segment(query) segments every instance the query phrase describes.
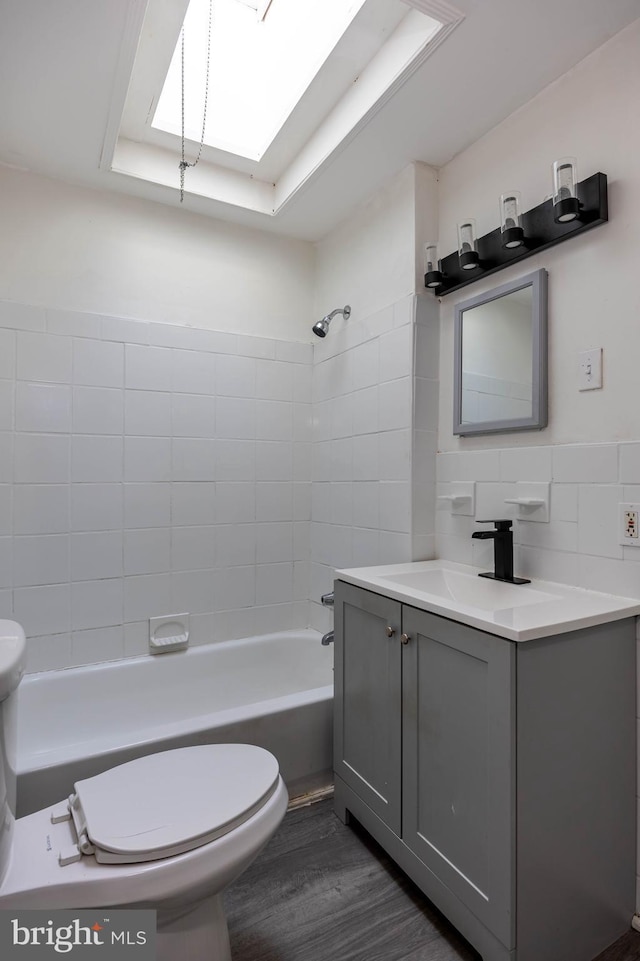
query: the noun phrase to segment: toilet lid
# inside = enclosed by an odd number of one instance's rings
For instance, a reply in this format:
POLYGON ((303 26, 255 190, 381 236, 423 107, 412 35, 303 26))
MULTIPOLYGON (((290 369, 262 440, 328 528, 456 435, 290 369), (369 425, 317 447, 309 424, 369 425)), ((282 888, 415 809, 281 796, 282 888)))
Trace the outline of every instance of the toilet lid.
POLYGON ((96 860, 105 862, 130 863, 170 857, 206 844, 236 828, 260 809, 275 790, 279 776, 278 761, 269 752, 256 746, 241 744, 223 744, 189 747, 150 755, 125 763, 97 776, 76 782, 70 806, 79 836, 83 832, 95 849, 96 860))

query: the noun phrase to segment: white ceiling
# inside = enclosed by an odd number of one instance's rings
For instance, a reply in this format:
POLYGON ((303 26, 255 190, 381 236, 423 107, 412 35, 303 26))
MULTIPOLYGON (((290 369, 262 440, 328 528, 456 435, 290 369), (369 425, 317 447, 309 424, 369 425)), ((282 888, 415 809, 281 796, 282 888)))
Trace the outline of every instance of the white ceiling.
MULTIPOLYGON (((465 19, 354 137, 322 163, 275 217, 188 194, 183 206, 203 214, 310 240, 320 239, 349 215, 350 211, 408 163, 421 160, 438 168, 640 15, 640 0, 471 0, 453 0, 465 19)), ((122 77, 130 74, 130 60, 141 22, 142 0, 0 0, 0 162, 70 182, 121 192, 179 206, 178 190, 100 169, 103 148, 115 121, 113 105, 123 102, 122 77)), ((153 0, 174 17, 177 0, 153 0)))

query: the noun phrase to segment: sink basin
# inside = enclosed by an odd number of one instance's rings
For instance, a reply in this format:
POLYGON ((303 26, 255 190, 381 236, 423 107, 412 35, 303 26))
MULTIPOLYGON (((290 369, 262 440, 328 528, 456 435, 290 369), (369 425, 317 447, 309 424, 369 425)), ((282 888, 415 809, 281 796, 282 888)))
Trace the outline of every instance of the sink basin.
POLYGON ((478 568, 442 559, 335 571, 339 580, 394 599, 419 609, 457 621, 514 641, 527 641, 606 623, 622 618, 640 615, 640 599, 625 598, 543 580, 518 585, 477 576, 483 571, 478 568))
POLYGON ((416 571, 386 575, 380 575, 380 580, 389 582, 411 590, 427 594, 485 611, 497 611, 558 600, 558 596, 532 588, 530 585, 518 585, 482 578, 452 570, 437 569, 416 571))

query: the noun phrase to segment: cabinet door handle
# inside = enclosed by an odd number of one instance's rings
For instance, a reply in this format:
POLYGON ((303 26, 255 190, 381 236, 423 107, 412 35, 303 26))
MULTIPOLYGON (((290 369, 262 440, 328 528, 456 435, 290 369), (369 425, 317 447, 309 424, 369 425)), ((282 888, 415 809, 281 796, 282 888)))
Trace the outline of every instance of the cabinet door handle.
POLYGON ((408 644, 410 640, 410 635, 406 634, 407 633, 402 633, 401 638, 401 643, 404 645, 408 644))
POLYGON ((395 629, 390 626, 386 626, 386 634, 389 638, 393 637, 395 633, 395 629))

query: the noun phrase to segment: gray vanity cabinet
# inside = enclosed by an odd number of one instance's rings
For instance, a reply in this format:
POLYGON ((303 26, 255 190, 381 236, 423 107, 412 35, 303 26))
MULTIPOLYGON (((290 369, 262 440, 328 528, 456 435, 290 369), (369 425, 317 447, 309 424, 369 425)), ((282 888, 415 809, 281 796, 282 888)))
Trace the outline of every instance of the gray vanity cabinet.
POLYGON ((589 961, 629 927, 635 901, 635 622, 629 618, 551 637, 517 643, 401 603, 351 584, 335 581, 335 811, 344 821, 354 815, 487 961, 589 961))
POLYGON ((410 607, 404 606, 401 625, 409 640, 403 647, 403 784, 402 837, 405 844, 453 893, 509 947, 513 937, 511 898, 513 842, 512 835, 512 738, 514 646, 501 639, 410 607))
POLYGON ((401 604, 394 600, 341 584, 335 602, 340 605, 340 629, 336 631, 336 651, 340 649, 340 669, 335 672, 335 698, 345 709, 335 717, 336 741, 334 765, 341 778, 363 799, 380 820, 398 834, 401 828, 401 761, 402 707, 400 638, 401 630, 401 604), (345 633, 349 638, 348 646, 341 643, 345 633))

